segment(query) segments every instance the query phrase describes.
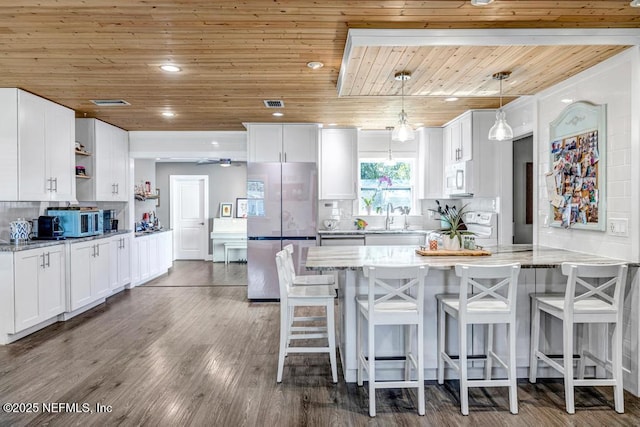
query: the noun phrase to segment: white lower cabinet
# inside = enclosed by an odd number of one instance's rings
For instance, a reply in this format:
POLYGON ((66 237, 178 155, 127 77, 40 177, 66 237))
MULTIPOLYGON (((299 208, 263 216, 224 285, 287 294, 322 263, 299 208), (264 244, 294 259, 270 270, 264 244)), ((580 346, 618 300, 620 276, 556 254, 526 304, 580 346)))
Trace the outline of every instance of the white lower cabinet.
POLYGON ((132 281, 131 260, 132 253, 131 246, 131 237, 130 233, 125 235, 120 235, 110 238, 110 283, 109 287, 111 291, 122 289, 132 281))
POLYGON ((425 244, 426 236, 424 233, 417 234, 403 233, 383 233, 379 234, 365 234, 365 245, 369 246, 372 245, 389 245, 393 246, 398 245, 420 246, 425 244))
POLYGON ((0 252, 0 344, 8 344, 59 320, 67 320, 101 303, 114 292, 146 282, 165 273, 172 265, 172 232, 168 231, 144 236, 134 239, 131 233, 112 236, 101 236, 88 240, 74 242, 70 241, 35 249, 0 252))
POLYGON ((98 300, 104 299, 110 295, 110 244, 109 239, 96 239, 94 240, 70 244, 70 270, 69 303, 68 311, 75 311, 98 300))
POLYGON ((16 252, 14 256, 14 325, 9 332, 16 333, 56 316, 64 311, 65 258, 64 253, 64 245, 58 245, 39 249, 16 252))
POLYGON ((133 239, 131 255, 132 264, 131 271, 131 281, 132 285, 139 285, 149 281, 154 278, 166 273, 168 269, 172 267, 173 258, 172 254, 173 248, 173 239, 171 231, 165 231, 136 237, 133 239))

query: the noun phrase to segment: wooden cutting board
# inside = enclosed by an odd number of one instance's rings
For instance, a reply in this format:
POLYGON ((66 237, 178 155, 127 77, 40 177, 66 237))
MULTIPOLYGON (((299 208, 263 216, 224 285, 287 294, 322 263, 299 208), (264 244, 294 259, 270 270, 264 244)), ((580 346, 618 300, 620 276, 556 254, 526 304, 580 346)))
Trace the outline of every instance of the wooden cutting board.
POLYGON ((478 249, 474 250, 465 249, 461 250, 446 250, 442 249, 436 250, 426 250, 416 249, 416 253, 423 256, 484 256, 491 255, 491 251, 483 250, 478 249))

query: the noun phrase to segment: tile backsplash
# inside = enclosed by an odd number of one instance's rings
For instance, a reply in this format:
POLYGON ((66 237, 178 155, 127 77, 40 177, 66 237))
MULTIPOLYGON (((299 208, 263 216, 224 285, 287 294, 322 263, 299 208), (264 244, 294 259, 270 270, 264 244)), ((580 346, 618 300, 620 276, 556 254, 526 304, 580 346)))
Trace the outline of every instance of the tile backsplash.
MULTIPOLYGON (((385 215, 364 215, 354 214, 354 202, 350 200, 340 200, 336 201, 328 200, 320 200, 318 208, 319 229, 323 228, 322 222, 324 219, 331 218, 334 213, 339 212, 340 216, 340 223, 337 229, 348 230, 355 229, 354 220, 356 217, 365 219, 369 224, 370 227, 384 227, 385 221, 385 215)), ((434 216, 429 214, 429 209, 436 209, 437 205, 435 199, 428 199, 419 201, 422 214, 406 216, 406 220, 409 227, 431 230, 440 228, 440 221, 434 216)), ((440 201, 442 206, 449 205, 453 205, 459 208, 468 203, 468 210, 488 211, 496 212, 496 199, 490 198, 471 198, 469 199, 441 199, 440 201)), ((393 226, 402 228, 404 225, 405 217, 396 213, 393 216, 394 222, 393 226)))
POLYGON ((23 219, 30 220, 44 214, 46 208, 53 204, 46 202, 0 202, 0 243, 8 243, 10 240, 10 223, 18 218, 23 219))
MULTIPOLYGON (((47 207, 56 207, 67 206, 67 202, 0 202, 0 243, 8 243, 10 240, 10 223, 18 218, 29 220, 36 218, 41 215, 45 215, 47 207)), ((116 209, 118 219, 122 222, 124 215, 124 209, 126 209, 126 202, 94 202, 92 203, 80 203, 79 206, 96 206, 101 209, 116 209)))

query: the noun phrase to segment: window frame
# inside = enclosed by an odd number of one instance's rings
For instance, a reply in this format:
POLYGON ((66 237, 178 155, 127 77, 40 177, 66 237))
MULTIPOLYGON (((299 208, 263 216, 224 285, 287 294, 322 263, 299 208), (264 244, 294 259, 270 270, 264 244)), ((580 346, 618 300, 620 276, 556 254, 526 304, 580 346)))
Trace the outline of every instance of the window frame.
MULTIPOLYGON (((413 156, 404 156, 400 152, 398 156, 394 156, 394 160, 399 163, 409 163, 411 170, 411 175, 410 184, 408 188, 411 195, 411 211, 410 215, 420 215, 421 210, 418 195, 418 159, 413 156)), ((358 158, 358 178, 357 197, 353 211, 358 215, 368 215, 365 211, 361 210, 362 199, 363 195, 362 191, 363 187, 363 183, 361 178, 362 170, 362 163, 382 163, 387 159, 388 153, 369 152, 361 154, 358 158)), ((404 186, 398 189, 408 189, 404 186)), ((378 215, 372 211, 371 215, 378 215)), ((392 187, 391 191, 395 190, 392 187)))

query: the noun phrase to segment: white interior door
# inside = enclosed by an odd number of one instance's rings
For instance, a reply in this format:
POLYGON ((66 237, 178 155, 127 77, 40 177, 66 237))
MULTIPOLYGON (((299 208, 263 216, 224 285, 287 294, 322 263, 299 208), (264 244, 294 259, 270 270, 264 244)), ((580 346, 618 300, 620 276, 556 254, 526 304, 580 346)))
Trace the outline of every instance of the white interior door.
POLYGON ((208 175, 170 175, 171 227, 174 233, 174 259, 198 259, 203 260, 207 258, 208 246, 207 224, 208 216, 208 175))

